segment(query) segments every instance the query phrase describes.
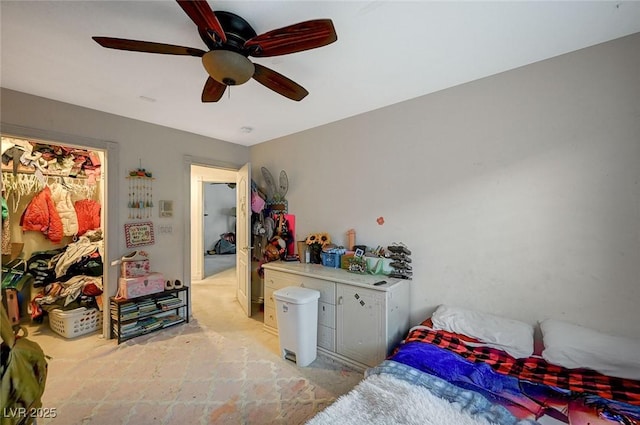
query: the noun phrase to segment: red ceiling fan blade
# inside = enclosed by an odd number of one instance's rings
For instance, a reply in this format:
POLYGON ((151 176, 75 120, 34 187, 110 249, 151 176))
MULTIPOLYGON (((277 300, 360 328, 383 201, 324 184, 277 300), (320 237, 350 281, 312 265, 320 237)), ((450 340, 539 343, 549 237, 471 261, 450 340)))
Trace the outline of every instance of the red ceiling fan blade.
POLYGON ((286 77, 268 68, 254 62, 255 70, 253 77, 254 79, 266 87, 292 100, 299 101, 308 95, 308 91, 298 84, 286 77))
POLYGON ((196 25, 200 29, 208 29, 213 31, 220 39, 222 43, 226 42, 226 36, 222 27, 215 14, 206 1, 202 0, 176 0, 189 17, 196 25))
POLYGON ((201 98, 202 102, 217 102, 221 98, 225 91, 227 86, 223 84, 218 82, 212 78, 208 77, 203 90, 201 98))
POLYGON ((307 21, 270 31, 252 38, 245 43, 244 47, 251 51, 250 55, 256 57, 265 57, 281 55, 293 53, 311 49, 327 45, 337 40, 337 35, 331 19, 320 19, 307 21))
POLYGON ((92 37, 97 43, 106 48, 142 52, 178 55, 187 55, 201 57, 207 52, 194 48, 152 42, 140 41, 107 37, 92 37))

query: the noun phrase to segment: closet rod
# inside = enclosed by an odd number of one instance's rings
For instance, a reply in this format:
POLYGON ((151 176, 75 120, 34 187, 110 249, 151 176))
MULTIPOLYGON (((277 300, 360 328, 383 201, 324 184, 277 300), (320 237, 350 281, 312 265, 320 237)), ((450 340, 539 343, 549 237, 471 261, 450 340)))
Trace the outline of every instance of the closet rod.
MULTIPOLYGON (((42 175, 46 177, 70 178, 77 179, 88 179, 88 176, 81 176, 63 175, 59 174, 42 172, 42 175)), ((35 175, 35 169, 27 168, 20 169, 20 167, 15 174, 35 175)), ((2 169, 2 173, 13 174, 13 169, 10 167, 5 167, 3 164, 2 169)))

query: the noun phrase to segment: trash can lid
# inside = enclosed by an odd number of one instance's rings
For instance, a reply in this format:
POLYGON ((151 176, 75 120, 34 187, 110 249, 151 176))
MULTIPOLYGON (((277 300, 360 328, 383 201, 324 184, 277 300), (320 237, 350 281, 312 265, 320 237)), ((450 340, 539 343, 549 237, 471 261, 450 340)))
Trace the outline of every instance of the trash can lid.
POLYGON ((288 302, 294 304, 306 304, 312 302, 320 297, 320 292, 316 290, 302 287, 294 286, 282 288, 273 292, 274 297, 278 300, 288 302))

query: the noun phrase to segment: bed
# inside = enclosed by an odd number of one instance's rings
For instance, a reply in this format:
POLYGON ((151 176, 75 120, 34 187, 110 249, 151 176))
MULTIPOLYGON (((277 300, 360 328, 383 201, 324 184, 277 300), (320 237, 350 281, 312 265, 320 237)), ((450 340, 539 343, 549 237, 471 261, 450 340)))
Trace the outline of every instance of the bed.
MULTIPOLYGON (((640 359, 640 350, 640 340, 598 339, 599 333, 578 335, 583 328, 568 328, 569 334, 554 335, 550 326, 547 334, 550 341, 557 337, 566 358, 574 362, 578 359, 590 365, 588 357, 595 359, 593 366, 621 376, 611 376, 586 367, 565 367, 548 361, 541 355, 533 354, 533 327, 525 332, 525 348, 531 342, 531 350, 515 354, 498 341, 489 341, 493 336, 483 338, 434 324, 432 317, 410 330, 395 352, 379 365, 367 370, 363 381, 309 421, 307 425, 342 424, 434 424, 443 425, 508 424, 633 425, 640 425, 640 381, 637 376, 640 359), (616 358, 608 363, 595 344, 617 344, 606 348, 607 357, 611 352, 616 358), (586 349, 576 351, 575 336, 588 337, 586 349), (629 372, 634 379, 625 377, 629 372)), ((549 343, 550 358, 554 347, 549 343)), ((507 334, 508 344, 514 340, 507 334)), ((559 360, 555 363, 565 363, 569 360, 559 360)))

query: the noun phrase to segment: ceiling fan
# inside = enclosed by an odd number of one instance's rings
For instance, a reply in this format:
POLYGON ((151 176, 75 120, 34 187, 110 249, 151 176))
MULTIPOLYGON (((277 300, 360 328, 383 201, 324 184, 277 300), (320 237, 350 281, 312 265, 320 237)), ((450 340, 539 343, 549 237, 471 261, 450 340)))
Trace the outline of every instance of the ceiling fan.
POLYGON ((253 63, 248 57, 268 57, 289 54, 324 46, 338 39, 331 19, 310 20, 277 29, 258 35, 245 19, 232 13, 220 11, 214 13, 205 0, 176 0, 182 9, 195 24, 199 34, 209 50, 159 43, 108 37, 91 37, 100 45, 107 48, 131 51, 201 57, 203 65, 209 75, 202 93, 202 102, 217 102, 222 96, 228 86, 243 84, 252 78, 268 88, 292 100, 301 101, 309 92, 295 82, 271 69, 257 63, 253 63))

